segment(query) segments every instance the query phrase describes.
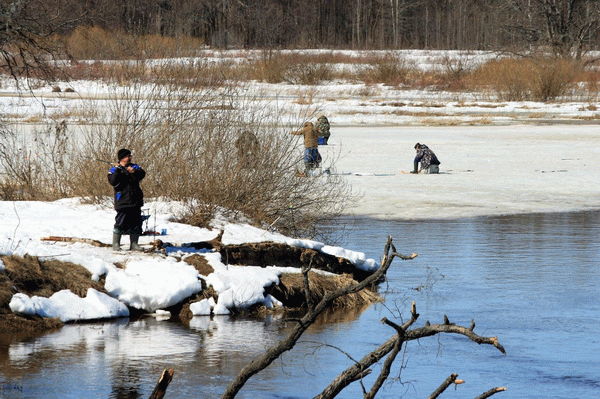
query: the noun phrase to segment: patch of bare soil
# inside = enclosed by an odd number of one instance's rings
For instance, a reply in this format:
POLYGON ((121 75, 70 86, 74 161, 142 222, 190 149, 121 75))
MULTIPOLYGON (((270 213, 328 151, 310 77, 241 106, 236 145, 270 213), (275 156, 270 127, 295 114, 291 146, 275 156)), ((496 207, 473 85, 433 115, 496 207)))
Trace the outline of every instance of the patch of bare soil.
POLYGON ((4 272, 0 272, 0 333, 19 331, 23 333, 37 333, 62 326, 62 322, 57 319, 50 319, 37 316, 27 316, 17 315, 12 312, 9 305, 13 295, 17 293, 22 293, 33 296, 49 297, 56 292, 67 289, 82 297, 86 296, 88 288, 93 288, 104 293, 103 283, 92 281, 90 272, 82 266, 71 263, 54 260, 41 260, 36 257, 28 256, 22 257, 11 255, 2 257, 2 261, 5 266, 4 272))
MULTIPOLYGON (((306 301, 304 279, 302 273, 285 273, 280 276, 280 284, 275 286, 270 290, 270 294, 284 304, 286 308, 301 308, 306 307, 306 301)), ((308 280, 313 302, 317 303, 329 292, 337 291, 349 285, 358 283, 349 274, 337 275, 325 275, 309 271, 308 280)), ((381 298, 374 292, 370 290, 362 290, 362 291, 337 298, 333 303, 332 309, 341 308, 363 308, 373 303, 378 302, 381 298)))
POLYGON ((350 274, 356 281, 361 281, 372 273, 357 268, 347 259, 338 257, 312 249, 290 246, 286 244, 269 242, 261 242, 236 245, 224 245, 218 250, 221 254, 223 263, 228 264, 261 266, 262 267, 270 266, 293 267, 299 268, 310 265, 314 269, 321 270, 340 275, 343 274, 350 274))

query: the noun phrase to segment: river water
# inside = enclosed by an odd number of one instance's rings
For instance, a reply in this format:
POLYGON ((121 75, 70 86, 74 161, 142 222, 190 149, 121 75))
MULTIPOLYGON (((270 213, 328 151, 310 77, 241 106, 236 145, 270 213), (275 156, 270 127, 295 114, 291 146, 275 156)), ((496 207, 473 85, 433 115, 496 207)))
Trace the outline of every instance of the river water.
MULTIPOLYGON (((420 254, 412 261, 395 260, 380 290, 386 301, 361 311, 329 314, 305 334, 301 343, 266 370, 251 379, 238 398, 310 398, 321 392, 334 377, 392 335, 393 331, 380 322, 382 316, 400 322, 409 316, 410 302, 415 300, 420 317, 416 324, 441 323, 445 314, 455 324, 469 326, 474 318, 478 335, 497 337, 508 353, 504 355, 489 345, 478 345, 461 336, 443 335, 407 344, 379 398, 426 398, 453 372, 467 383, 444 394, 449 397, 473 398, 492 388, 503 386, 509 389, 494 396, 500 398, 597 398, 600 394, 600 211, 585 212, 468 218, 453 220, 400 221, 363 219, 353 220, 353 229, 341 239, 344 247, 365 252, 368 257, 380 259, 387 236, 392 236, 398 252, 420 254)), ((174 367, 175 376, 167 392, 167 398, 216 398, 246 362, 287 333, 290 325, 274 316, 263 320, 194 317, 189 326, 149 318, 133 322, 122 320, 110 323, 67 325, 57 332, 26 340, 6 336, 0 344, 0 398, 148 398, 163 368, 174 367)), ((360 384, 355 383, 337 397, 353 398, 362 397, 360 384)), ((375 377, 364 380, 368 390, 375 377)))

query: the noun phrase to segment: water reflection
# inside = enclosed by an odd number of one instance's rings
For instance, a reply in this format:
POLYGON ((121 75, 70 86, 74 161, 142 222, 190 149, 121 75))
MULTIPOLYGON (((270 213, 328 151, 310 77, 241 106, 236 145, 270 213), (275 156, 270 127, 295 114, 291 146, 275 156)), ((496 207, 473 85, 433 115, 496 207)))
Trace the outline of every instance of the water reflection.
MULTIPOLYGON (((430 394, 449 374, 456 372, 469 383, 460 389, 462 396, 475 397, 494 386, 508 386, 511 397, 595 397, 600 385, 598 373, 600 344, 597 333, 600 322, 600 269, 597 264, 600 253, 600 212, 583 212, 574 214, 547 214, 435 221, 398 221, 356 220, 351 234, 343 237, 342 245, 365 252, 368 257, 380 259, 387 236, 391 235, 398 250, 405 253, 418 252, 420 257, 408 262, 394 261, 385 284, 379 287, 387 302, 353 312, 332 312, 325 315, 305 335, 296 347, 250 381, 240 394, 239 398, 308 398, 317 394, 342 371, 395 333, 380 323, 381 318, 408 314, 409 302, 414 300, 422 317, 417 324, 440 322, 446 313, 453 323, 467 325, 475 318, 477 332, 484 335, 497 335, 509 353, 505 356, 492 349, 471 344, 462 337, 448 336, 411 343, 402 358, 406 368, 392 370, 397 382, 387 385, 379 398, 395 398, 404 393, 411 397, 423 397, 430 394)), ((40 397, 100 397, 121 398, 148 397, 162 369, 173 366, 176 375, 168 390, 169 398, 217 397, 245 364, 289 332, 294 325, 278 316, 269 316, 263 320, 223 317, 195 317, 186 325, 149 319, 98 324, 69 325, 54 333, 25 340, 15 338, 0 344, 0 396, 7 398, 40 397)), ((361 397, 360 386, 354 383, 340 398, 361 397)))

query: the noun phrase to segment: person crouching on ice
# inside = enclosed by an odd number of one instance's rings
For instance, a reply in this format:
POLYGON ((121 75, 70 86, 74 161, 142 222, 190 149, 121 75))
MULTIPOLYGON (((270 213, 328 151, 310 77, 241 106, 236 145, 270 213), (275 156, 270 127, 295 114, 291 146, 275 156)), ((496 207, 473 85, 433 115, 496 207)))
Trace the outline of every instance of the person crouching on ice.
POLYGON ((414 160, 414 170, 409 173, 417 174, 422 171, 425 174, 435 174, 439 173, 439 168, 440 162, 437 158, 433 151, 431 150, 424 144, 417 143, 414 147, 416 151, 416 156, 414 160), (421 164, 421 169, 418 169, 419 161, 421 164))
POLYGON ((112 167, 108 174, 108 180, 114 189, 114 207, 117 212, 113 233, 113 239, 112 244, 113 250, 118 251, 121 249, 120 244, 121 236, 127 233, 130 237, 130 250, 141 251, 142 249, 138 243, 139 237, 142 233, 142 221, 141 209, 143 205, 143 193, 140 187, 140 183, 147 173, 138 165, 131 162, 132 158, 131 152, 127 149, 120 149, 117 154, 119 162, 112 167))
POLYGON ((294 135, 303 135, 305 148, 304 155, 305 173, 307 176, 312 169, 319 168, 322 158, 318 150, 318 139, 319 135, 318 131, 311 122, 306 122, 302 130, 291 132, 294 135))

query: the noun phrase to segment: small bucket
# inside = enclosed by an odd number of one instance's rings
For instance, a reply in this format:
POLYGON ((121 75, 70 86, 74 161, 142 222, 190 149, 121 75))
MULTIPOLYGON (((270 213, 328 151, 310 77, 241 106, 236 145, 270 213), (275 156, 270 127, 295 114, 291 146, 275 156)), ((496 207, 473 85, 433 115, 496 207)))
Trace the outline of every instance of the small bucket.
POLYGON ((164 229, 164 227, 161 231, 161 235, 167 235, 167 229, 164 229))

